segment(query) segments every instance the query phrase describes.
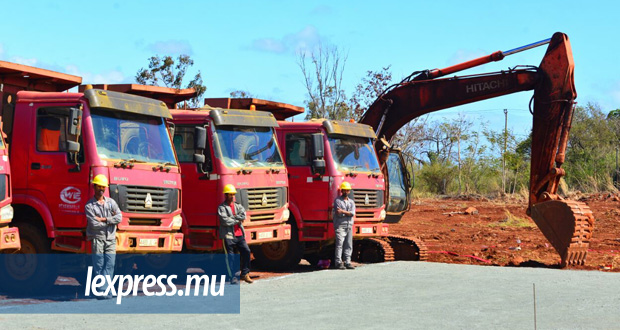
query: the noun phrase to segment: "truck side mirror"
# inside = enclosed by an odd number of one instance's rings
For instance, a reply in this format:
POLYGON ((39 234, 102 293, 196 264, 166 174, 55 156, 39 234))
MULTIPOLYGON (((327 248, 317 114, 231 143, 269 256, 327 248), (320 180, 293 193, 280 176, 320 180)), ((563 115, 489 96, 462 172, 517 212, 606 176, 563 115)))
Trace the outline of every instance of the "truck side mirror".
POLYGON ((313 169, 313 173, 321 175, 323 175, 325 174, 326 164, 324 159, 315 159, 314 158, 312 167, 313 169))
POLYGON ((313 158, 323 158, 324 156, 324 151, 323 134, 321 133, 314 133, 313 135, 312 133, 313 151, 313 158))
POLYGON ((72 141, 66 141, 66 151, 70 153, 78 153, 80 150, 80 145, 78 142, 72 141))
POLYGON ((325 175, 326 165, 324 158, 324 148, 323 133, 313 133, 312 136, 312 142, 313 148, 312 150, 313 154, 312 169, 314 174, 325 175))
POLYGON ((169 122, 167 123, 168 125, 168 132, 170 137, 173 138, 175 133, 175 127, 174 123, 169 122))
POLYGON ((77 108, 70 108, 68 133, 71 135, 76 136, 80 135, 81 121, 81 110, 77 108))
POLYGON ((206 158, 204 154, 195 154, 194 153, 193 158, 194 163, 196 163, 200 165, 204 164, 206 162, 206 158))
POLYGON ((207 136, 205 127, 196 126, 194 130, 194 148, 197 150, 202 150, 206 149, 206 140, 207 136))

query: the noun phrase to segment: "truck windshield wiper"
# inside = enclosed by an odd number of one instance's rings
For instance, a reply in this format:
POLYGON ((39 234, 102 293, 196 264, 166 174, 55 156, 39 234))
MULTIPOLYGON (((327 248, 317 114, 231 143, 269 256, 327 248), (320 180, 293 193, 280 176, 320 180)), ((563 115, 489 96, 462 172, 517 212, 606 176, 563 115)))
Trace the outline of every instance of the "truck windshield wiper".
POLYGON ((245 160, 244 164, 241 166, 239 171, 237 172, 239 173, 248 174, 252 173, 253 170, 251 169, 246 169, 246 167, 253 167, 251 166, 259 160, 255 160, 249 159, 251 160, 245 160))
POLYGON ((361 166, 359 165, 348 166, 349 171, 348 175, 353 176, 355 175, 354 171, 359 167, 361 166))
POLYGON ((162 162, 164 163, 159 163, 155 166, 153 166, 153 169, 154 171, 159 170, 167 172, 168 172, 172 169, 171 168, 167 166, 174 166, 176 165, 168 162, 162 162))
POLYGON ((371 174, 370 172, 369 177, 372 177, 370 176, 377 178, 379 177, 380 173, 380 167, 376 167, 378 168, 374 168, 370 170, 371 174), (375 173, 378 172, 379 172, 379 173, 375 173))
POLYGON ((129 158, 131 159, 123 159, 120 161, 114 164, 114 167, 131 168, 133 167, 135 163, 145 163, 145 161, 137 160, 133 158, 129 158))

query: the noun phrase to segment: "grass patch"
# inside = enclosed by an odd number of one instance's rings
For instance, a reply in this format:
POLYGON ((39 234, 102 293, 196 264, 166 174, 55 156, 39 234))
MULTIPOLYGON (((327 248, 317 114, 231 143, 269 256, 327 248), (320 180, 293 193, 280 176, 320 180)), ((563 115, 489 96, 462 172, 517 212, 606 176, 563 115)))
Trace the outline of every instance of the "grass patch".
POLYGON ((509 210, 505 210, 506 218, 499 221, 499 223, 493 223, 488 226, 493 227, 501 227, 522 228, 534 228, 535 226, 531 220, 513 215, 509 210))

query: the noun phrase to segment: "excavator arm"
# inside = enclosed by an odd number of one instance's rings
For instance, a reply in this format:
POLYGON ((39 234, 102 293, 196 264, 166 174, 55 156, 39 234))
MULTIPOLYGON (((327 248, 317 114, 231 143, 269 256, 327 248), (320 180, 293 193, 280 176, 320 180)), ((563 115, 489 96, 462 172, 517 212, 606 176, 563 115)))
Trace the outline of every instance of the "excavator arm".
POLYGON ((565 173, 561 166, 564 160, 576 94, 573 75, 574 65, 570 44, 567 36, 562 33, 557 33, 550 39, 506 52, 499 52, 447 68, 424 71, 384 92, 370 107, 360 121, 373 127, 382 142, 375 145, 380 160, 388 159, 389 142, 399 129, 415 118, 431 112, 495 97, 528 90, 534 90, 533 103, 533 124, 530 190, 528 213, 559 254, 563 265, 584 263, 593 229, 594 219, 588 207, 582 203, 564 200, 557 193, 559 180, 565 173), (505 71, 485 74, 436 79, 452 73, 486 63, 503 59, 507 55, 541 45, 549 43, 546 53, 539 67, 519 67, 505 71))

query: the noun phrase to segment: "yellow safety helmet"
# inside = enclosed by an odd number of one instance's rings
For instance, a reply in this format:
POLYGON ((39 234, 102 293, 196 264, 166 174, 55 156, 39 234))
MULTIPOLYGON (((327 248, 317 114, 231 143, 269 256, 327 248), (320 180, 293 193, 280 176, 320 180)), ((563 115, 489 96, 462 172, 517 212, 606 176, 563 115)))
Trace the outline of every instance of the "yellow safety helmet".
POLYGON ((345 181, 340 185, 340 190, 350 190, 352 189, 350 183, 345 181))
POLYGON ((223 194, 236 194, 236 190, 233 184, 228 184, 224 186, 223 194))
POLYGON ((93 184, 100 186, 107 187, 110 185, 106 176, 102 174, 97 174, 92 181, 92 185, 93 184))

